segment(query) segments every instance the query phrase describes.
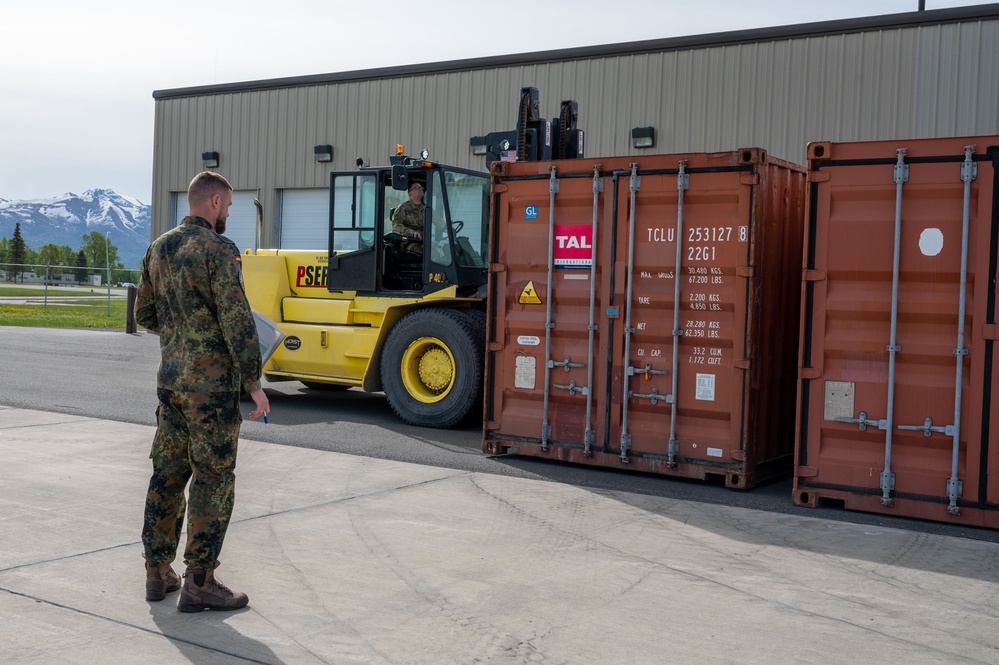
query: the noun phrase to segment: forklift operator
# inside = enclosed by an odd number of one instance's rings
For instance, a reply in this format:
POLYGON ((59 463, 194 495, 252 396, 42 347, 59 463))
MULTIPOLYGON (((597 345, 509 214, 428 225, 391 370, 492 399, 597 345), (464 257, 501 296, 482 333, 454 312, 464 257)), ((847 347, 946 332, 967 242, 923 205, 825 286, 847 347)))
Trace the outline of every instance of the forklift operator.
MULTIPOLYGON (((416 241, 422 241, 426 206, 423 202, 424 188, 419 182, 415 182, 410 185, 408 192, 410 200, 405 202, 398 206, 391 218, 392 226, 392 231, 416 241)), ((422 247, 416 251, 423 251, 422 247)), ((409 243, 414 245, 417 243, 409 243)))

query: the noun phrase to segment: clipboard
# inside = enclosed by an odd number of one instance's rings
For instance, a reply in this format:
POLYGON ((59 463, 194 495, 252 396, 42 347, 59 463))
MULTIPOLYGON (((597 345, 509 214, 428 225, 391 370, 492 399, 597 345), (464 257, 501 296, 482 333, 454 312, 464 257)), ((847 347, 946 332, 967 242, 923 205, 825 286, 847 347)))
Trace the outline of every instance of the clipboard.
POLYGON ((284 333, 279 330, 276 323, 264 315, 254 310, 252 312, 255 323, 258 336, 261 359, 261 367, 265 366, 278 346, 286 336, 284 333))

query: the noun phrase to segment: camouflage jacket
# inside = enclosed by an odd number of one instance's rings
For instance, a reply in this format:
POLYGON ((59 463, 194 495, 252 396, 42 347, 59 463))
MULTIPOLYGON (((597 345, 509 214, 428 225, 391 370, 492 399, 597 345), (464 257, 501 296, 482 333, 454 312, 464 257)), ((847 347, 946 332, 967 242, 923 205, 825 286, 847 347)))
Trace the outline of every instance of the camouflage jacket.
POLYGON ((393 232, 409 237, 413 231, 424 233, 424 223, 426 204, 415 204, 411 201, 406 201, 397 207, 391 219, 393 232))
POLYGON ((188 392, 252 391, 260 387, 261 358, 254 319, 241 283, 240 264, 235 260, 232 250, 204 219, 187 216, 180 226, 162 235, 151 244, 144 257, 135 308, 136 322, 160 335, 161 359, 158 375, 158 386, 163 389, 188 392))

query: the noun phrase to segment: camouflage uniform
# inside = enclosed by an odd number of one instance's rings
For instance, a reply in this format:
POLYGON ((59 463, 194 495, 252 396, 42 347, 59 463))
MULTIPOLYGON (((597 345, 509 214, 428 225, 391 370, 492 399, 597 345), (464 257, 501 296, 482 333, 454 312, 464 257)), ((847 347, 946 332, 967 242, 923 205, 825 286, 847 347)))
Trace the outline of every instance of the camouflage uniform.
POLYGON ((408 237, 413 231, 423 234, 426 205, 422 203, 416 205, 411 201, 405 201, 397 207, 392 217, 392 231, 408 237))
POLYGON ((236 260, 241 263, 241 253, 238 247, 235 242, 226 236, 222 235, 219 235, 219 239, 232 251, 234 255, 236 260))
POLYGON ((188 216, 181 225, 152 242, 143 260, 135 311, 137 323, 160 335, 161 359, 158 374, 157 428, 150 455, 154 465, 146 499, 142 537, 146 561, 150 564, 170 563, 175 558, 186 507, 188 519, 188 538, 184 558, 188 568, 215 569, 233 506, 238 433, 242 419, 239 408, 240 389, 251 392, 260 388, 260 352, 254 321, 241 283, 240 264, 234 259, 232 250, 204 219, 188 216), (189 479, 191 483, 188 506, 183 493, 189 479))
MULTIPOLYGON (((426 205, 422 203, 416 204, 407 200, 398 206, 391 218, 392 226, 392 231, 408 238, 414 231, 423 235, 426 205)), ((410 242, 404 244, 404 250, 422 253, 423 249, 422 242, 410 242)))

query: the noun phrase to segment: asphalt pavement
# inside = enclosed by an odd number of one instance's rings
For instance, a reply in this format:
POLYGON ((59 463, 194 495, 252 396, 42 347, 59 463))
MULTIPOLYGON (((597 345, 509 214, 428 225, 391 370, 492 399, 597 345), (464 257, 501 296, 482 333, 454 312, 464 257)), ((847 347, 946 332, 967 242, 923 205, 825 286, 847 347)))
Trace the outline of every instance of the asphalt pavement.
POLYGON ((246 440, 239 442, 236 506, 217 576, 250 596, 250 607, 233 612, 179 613, 176 593, 159 602, 146 602, 139 536, 152 427, 86 417, 0 406, 0 622, 4 633, 0 663, 206 664, 237 663, 497 663, 851 663, 889 660, 900 663, 999 663, 999 544, 969 539, 413 464, 246 440))

